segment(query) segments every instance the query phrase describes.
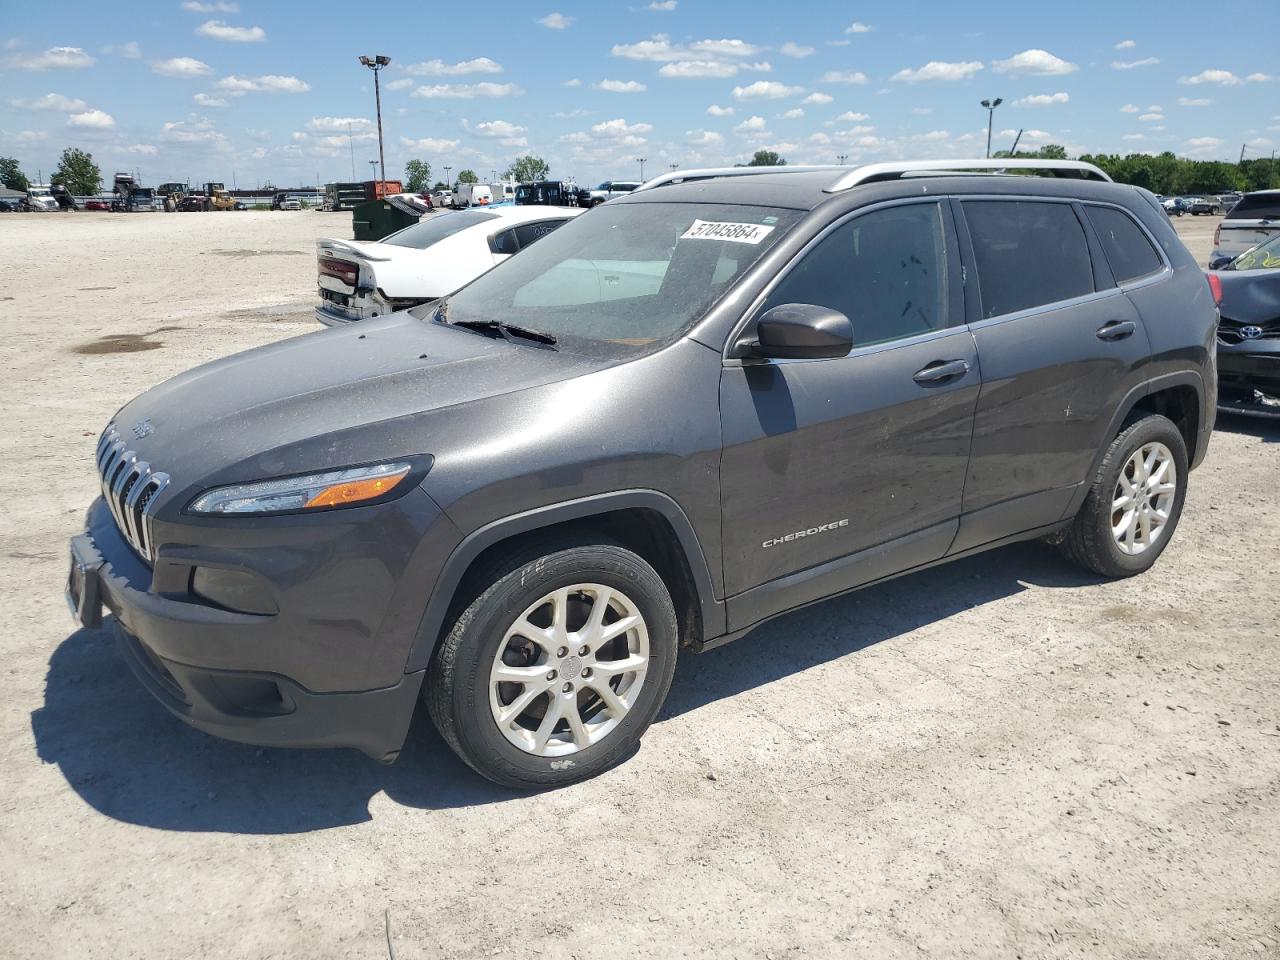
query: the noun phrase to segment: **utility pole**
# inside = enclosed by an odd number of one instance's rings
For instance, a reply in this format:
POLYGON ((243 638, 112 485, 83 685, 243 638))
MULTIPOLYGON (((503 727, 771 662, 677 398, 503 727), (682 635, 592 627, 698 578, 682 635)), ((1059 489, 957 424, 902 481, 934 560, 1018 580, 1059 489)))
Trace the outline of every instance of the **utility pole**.
POLYGON ((1020 128, 1010 151, 1010 156, 1012 157, 1016 156, 1017 146, 1024 131, 1020 128))
POLYGON ((450 178, 451 166, 444 166, 443 169, 445 170, 446 178, 445 176, 446 186, 448 189, 452 190, 453 184, 450 178))
POLYGON ((379 145, 379 161, 381 173, 381 179, 385 182, 385 163, 380 106, 380 89, 379 76, 380 70, 391 62, 390 57, 383 55, 376 55, 375 57, 361 56, 359 62, 373 71, 375 79, 375 92, 377 125, 379 145))
POLYGON ((991 154, 991 142, 994 110, 1003 103, 1002 98, 995 98, 992 100, 985 99, 981 101, 981 106, 988 109, 989 116, 987 138, 986 157, 989 158, 991 154))
MULTIPOLYGON (((371 166, 371 177, 376 178, 377 176, 377 170, 379 162, 377 159, 368 161, 371 166)), ((376 195, 380 195, 378 190, 374 190, 376 195)))
POLYGON ((1242 144, 1238 164, 1243 164, 1244 155, 1247 144, 1242 144))
POLYGON ((648 159, 644 157, 637 157, 636 160, 638 162, 640 170, 640 180, 643 184, 644 180, 644 176, 643 174, 644 168, 644 164, 648 159))

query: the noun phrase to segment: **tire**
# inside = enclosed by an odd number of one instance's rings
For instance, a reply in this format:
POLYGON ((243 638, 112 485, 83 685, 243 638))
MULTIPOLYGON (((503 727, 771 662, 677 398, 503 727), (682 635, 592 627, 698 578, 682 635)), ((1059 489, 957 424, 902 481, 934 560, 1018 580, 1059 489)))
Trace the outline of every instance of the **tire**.
POLYGON ((677 659, 678 631, 671 595, 657 572, 637 554, 613 543, 563 540, 535 545, 474 576, 470 597, 436 650, 422 693, 436 728, 458 755, 482 776, 507 787, 526 789, 560 787, 598 775, 631 755, 666 699, 677 659), (604 597, 602 635, 626 618, 633 626, 582 656, 593 630, 590 619, 604 597), (530 672, 530 680, 510 683, 494 680, 495 672, 506 667, 530 672), (613 675, 622 662, 644 662, 644 669, 613 675), (563 631, 556 635, 557 603, 564 609, 563 631), (594 691, 608 685, 613 705, 594 691), (528 704, 512 719, 501 721, 519 707, 518 700, 528 704))
POLYGON ((1123 578, 1143 573, 1153 565, 1174 534, 1182 511, 1188 475, 1188 455, 1181 431, 1165 416, 1151 414, 1130 420, 1110 444, 1093 479, 1084 502, 1058 547, 1071 562, 1107 578, 1123 578), (1134 504, 1148 503, 1155 512, 1148 514, 1149 542, 1142 547, 1145 526, 1140 520, 1142 509, 1134 511, 1123 506, 1125 499, 1134 504), (1158 458, 1150 479, 1138 480, 1143 470, 1131 459, 1144 450, 1143 462, 1148 463, 1153 452, 1158 458), (1148 496, 1141 493, 1144 484, 1153 484, 1149 489, 1162 490, 1158 477, 1172 474, 1174 490, 1148 496))

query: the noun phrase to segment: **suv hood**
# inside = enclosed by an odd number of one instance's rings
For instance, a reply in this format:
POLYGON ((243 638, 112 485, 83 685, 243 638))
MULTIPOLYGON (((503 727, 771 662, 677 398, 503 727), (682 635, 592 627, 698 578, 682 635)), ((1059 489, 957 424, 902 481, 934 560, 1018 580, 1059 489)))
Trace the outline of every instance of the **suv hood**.
POLYGON ((1280 269, 1262 269, 1245 271, 1224 270, 1212 271, 1219 279, 1222 286, 1223 300, 1220 306, 1221 316, 1244 324, 1265 324, 1280 319, 1280 269))
POLYGON ((140 395, 115 414, 116 427, 141 459, 172 477, 169 498, 188 498, 204 487, 433 452, 425 420, 442 409, 566 379, 609 365, 612 361, 590 359, 449 328, 404 312, 354 326, 321 331, 258 348, 192 369, 140 395))

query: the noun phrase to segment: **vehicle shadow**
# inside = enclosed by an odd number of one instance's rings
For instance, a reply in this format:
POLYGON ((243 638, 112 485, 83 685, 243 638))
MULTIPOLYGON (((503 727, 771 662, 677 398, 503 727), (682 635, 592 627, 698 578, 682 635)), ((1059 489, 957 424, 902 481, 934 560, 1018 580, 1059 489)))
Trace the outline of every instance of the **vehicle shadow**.
POLYGON ((1215 431, 1233 433, 1256 437, 1267 443, 1280 443, 1280 417, 1270 418, 1243 415, 1219 411, 1215 423, 1215 431))
MULTIPOLYGON (((386 767, 353 751, 256 748, 208 737, 171 716, 145 693, 118 653, 109 628, 79 629, 58 646, 50 659, 43 706, 30 715, 39 758, 58 767, 70 786, 96 811, 117 820, 165 830, 276 834, 305 832, 369 821, 371 798, 382 792, 397 803, 424 809, 454 808, 517 799, 523 795, 491 784, 467 768, 436 734, 424 710, 419 710, 399 762, 386 767)), ((660 721, 742 692, 1025 589, 1026 583, 1063 588, 1096 581, 1063 564, 1044 544, 1014 546, 887 583, 780 617, 725 648, 683 657, 660 721)))

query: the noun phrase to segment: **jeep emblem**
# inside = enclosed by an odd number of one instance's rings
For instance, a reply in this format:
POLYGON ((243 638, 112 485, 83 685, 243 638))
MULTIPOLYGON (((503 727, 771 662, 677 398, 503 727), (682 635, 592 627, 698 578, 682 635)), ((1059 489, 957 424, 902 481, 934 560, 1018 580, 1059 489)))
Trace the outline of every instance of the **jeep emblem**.
POLYGON ((150 435, 155 431, 152 423, 149 418, 144 418, 133 425, 131 429, 137 439, 142 439, 150 435))

